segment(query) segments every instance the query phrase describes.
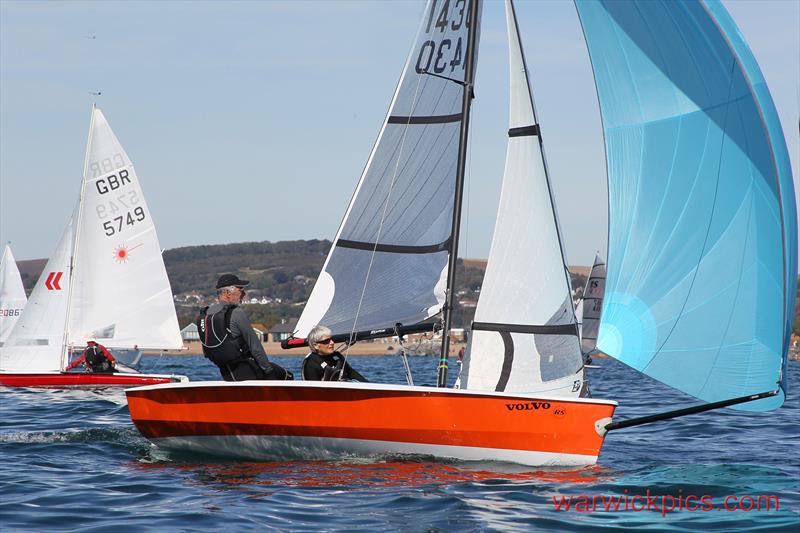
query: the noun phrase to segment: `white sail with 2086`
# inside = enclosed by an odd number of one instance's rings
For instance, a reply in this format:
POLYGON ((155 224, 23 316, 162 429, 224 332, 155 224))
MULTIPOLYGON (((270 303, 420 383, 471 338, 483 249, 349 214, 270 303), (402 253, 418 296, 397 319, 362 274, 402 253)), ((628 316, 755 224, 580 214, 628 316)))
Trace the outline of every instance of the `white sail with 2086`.
POLYGON ((0 350, 0 369, 4 372, 26 372, 31 373, 60 371, 66 366, 64 344, 67 306, 70 278, 71 251, 73 244, 73 214, 65 229, 53 255, 49 259, 32 292, 31 296, 16 325, 0 350))
POLYGON ((0 346, 2 346, 10 334, 27 302, 27 297, 18 267, 9 245, 6 244, 0 264, 0 346))

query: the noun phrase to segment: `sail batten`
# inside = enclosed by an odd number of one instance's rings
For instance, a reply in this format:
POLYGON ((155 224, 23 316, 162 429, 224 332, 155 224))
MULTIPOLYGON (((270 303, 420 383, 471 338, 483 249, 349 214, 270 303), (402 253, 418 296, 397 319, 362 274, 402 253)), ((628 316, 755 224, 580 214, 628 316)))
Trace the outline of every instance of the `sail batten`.
POLYGON ((526 333, 533 334, 538 333, 542 334, 563 335, 578 335, 577 329, 575 324, 540 325, 523 324, 501 323, 473 322, 471 328, 474 331, 486 331, 507 332, 526 333))
POLYGON ((362 250, 375 251, 403 254, 421 254, 434 253, 449 250, 451 241, 450 239, 438 244, 423 246, 408 246, 356 241, 344 239, 339 239, 336 246, 347 248, 362 250))
POLYGON ((539 136, 540 132, 538 124, 532 124, 532 125, 510 128, 508 131, 508 136, 511 137, 534 136, 539 136))
POLYGON ((387 124, 406 124, 410 125, 431 124, 440 124, 445 123, 460 122, 464 116, 460 113, 454 113, 456 114, 444 115, 416 116, 390 116, 387 120, 387 124))
MULTIPOLYGON (((769 93, 754 59, 729 15, 718 2, 614 2, 578 0, 577 4, 595 74, 606 145, 610 197, 608 272, 598 348, 656 379, 706 401, 715 402, 776 389, 783 378, 797 270, 797 241, 795 197, 785 144, 769 93)), ((783 391, 773 397, 735 406, 741 409, 764 410, 778 407, 785 397, 783 391)))

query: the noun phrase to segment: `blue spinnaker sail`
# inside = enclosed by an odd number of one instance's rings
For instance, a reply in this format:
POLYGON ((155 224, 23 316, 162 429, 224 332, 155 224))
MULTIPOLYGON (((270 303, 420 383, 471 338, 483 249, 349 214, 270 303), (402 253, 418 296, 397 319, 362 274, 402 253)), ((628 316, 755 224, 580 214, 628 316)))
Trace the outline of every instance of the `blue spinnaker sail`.
POLYGON ((777 113, 756 61, 728 13, 718 2, 664 0, 630 1, 576 0, 594 71, 604 129, 609 185, 609 224, 607 285, 598 348, 636 369, 675 388, 710 402, 780 389, 778 396, 738 405, 739 409, 770 410, 784 403, 786 360, 797 276, 796 206, 789 159, 777 113))

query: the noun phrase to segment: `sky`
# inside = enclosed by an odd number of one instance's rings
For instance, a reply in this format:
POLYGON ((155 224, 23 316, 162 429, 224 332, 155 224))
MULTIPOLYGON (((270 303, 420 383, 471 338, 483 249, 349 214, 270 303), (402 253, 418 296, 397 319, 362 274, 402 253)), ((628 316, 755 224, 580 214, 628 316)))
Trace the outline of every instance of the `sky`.
MULTIPOLYGON (((134 164, 157 228, 162 248, 249 241, 333 238, 381 126, 424 8, 423 0, 337 1, 22 1, 0 0, 0 242, 10 241, 17 260, 48 257, 53 251, 79 194, 91 104, 97 102, 134 164)), ((517 1, 517 12, 569 264, 588 265, 606 245, 606 196, 604 146, 592 73, 574 5, 564 0, 517 1)), ((503 4, 490 0, 484 6, 464 204, 460 256, 479 258, 488 256, 504 163, 507 125, 507 50, 503 4)), ((796 191, 798 186, 800 79, 800 0, 726 0, 725 4, 759 62, 781 118, 792 162, 796 191)))

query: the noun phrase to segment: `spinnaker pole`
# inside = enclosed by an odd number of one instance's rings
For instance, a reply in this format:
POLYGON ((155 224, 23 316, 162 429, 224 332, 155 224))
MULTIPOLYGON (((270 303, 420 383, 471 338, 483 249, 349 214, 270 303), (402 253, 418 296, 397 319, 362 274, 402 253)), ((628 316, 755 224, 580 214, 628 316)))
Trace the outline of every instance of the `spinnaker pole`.
POLYGON ((748 402, 775 396, 779 394, 780 388, 776 390, 725 400, 690 407, 621 421, 607 424, 601 429, 605 432, 656 422, 709 411, 748 402))

